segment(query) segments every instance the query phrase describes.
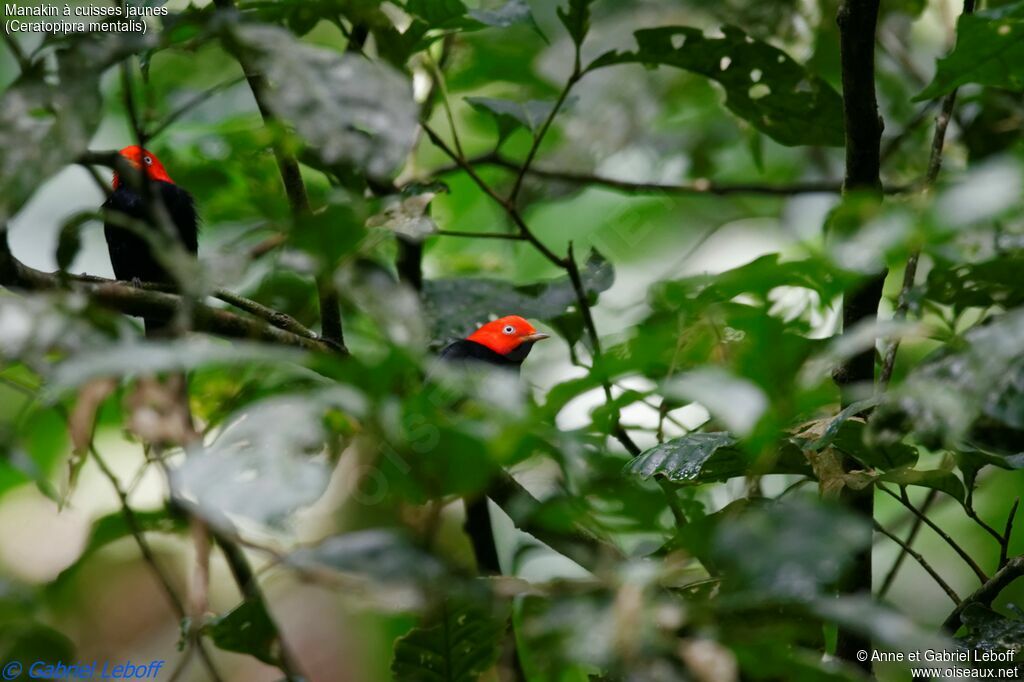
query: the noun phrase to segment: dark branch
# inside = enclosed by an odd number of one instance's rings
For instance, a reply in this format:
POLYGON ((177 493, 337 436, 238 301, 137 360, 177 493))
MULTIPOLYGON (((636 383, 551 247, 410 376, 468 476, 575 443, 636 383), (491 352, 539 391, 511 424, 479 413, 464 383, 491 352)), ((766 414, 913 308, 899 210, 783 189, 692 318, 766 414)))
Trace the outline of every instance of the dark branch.
MULTIPOLYGON (((308 196, 297 159, 276 137, 272 147, 293 216, 299 218, 310 215, 311 209, 308 196)), ((322 335, 327 341, 344 348, 344 340, 339 299, 330 276, 320 276, 317 281, 320 310, 322 335)), ((279 121, 268 104, 266 94, 270 88, 264 76, 256 70, 242 49, 228 41, 227 46, 241 67, 251 90, 264 123, 267 127, 274 127, 279 121)), ((215 0, 215 5, 222 10, 235 10, 234 0, 215 0)))
MULTIPOLYGON (((845 169, 844 192, 882 193, 880 174, 880 149, 883 124, 878 111, 875 87, 875 50, 879 0, 843 0, 836 15, 839 27, 845 132, 845 169)), ((876 318, 886 274, 884 270, 844 297, 842 315, 844 335, 861 323, 876 318)), ((851 358, 835 371, 835 379, 842 392, 842 404, 847 405, 854 400, 847 388, 852 385, 874 383, 875 351, 871 348, 851 358)), ((841 593, 872 592, 872 554, 870 546, 858 553, 853 567, 839 587, 841 593)), ((871 649, 871 641, 859 633, 841 626, 837 635, 836 656, 870 671, 872 663, 857 661, 856 652, 871 649)), ((866 520, 874 521, 874 498, 871 486, 859 491, 846 487, 841 494, 842 501, 866 520)), ((845 471, 858 467, 858 463, 849 459, 843 463, 845 471)), ((904 551, 914 552, 908 545, 904 551)), ((897 543, 903 542, 892 536, 897 543)))
MULTIPOLYGON (((73 278, 37 270, 26 266, 12 255, 8 247, 6 230, 0 230, 0 286, 15 290, 36 291, 74 291, 85 294, 89 299, 97 304, 131 316, 173 319, 185 305, 182 297, 176 294, 136 287, 121 282, 99 278, 73 278)), ((262 321, 198 303, 191 303, 190 310, 194 329, 226 337, 256 340, 325 352, 339 352, 337 347, 322 339, 308 337, 269 325, 262 321)))
POLYGON ((943 621, 942 629, 950 633, 955 633, 961 624, 960 615, 970 604, 980 604, 986 606, 990 606, 995 598, 1008 586, 1018 578, 1024 576, 1024 555, 1014 557, 988 581, 965 599, 960 602, 956 609, 943 621))
POLYGON ((901 547, 904 552, 916 560, 921 566, 935 581, 958 607, 962 604, 960 598, 956 593, 949 585, 935 570, 920 553, 913 549, 897 536, 887 530, 875 521, 874 526, 876 531, 884 535, 901 547))

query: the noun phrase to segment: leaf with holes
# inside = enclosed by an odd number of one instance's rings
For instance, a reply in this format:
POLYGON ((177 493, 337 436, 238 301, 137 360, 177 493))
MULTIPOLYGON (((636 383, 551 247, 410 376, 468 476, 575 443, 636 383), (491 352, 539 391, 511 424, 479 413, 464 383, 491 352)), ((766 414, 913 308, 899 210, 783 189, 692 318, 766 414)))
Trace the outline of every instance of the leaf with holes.
POLYGON ((473 604, 445 602, 431 621, 415 629, 396 641, 391 669, 396 682, 475 682, 481 674, 494 664, 499 654, 499 647, 506 625, 507 615, 499 617, 473 604))
POLYGON ((635 33, 638 49, 634 52, 611 51, 599 57, 588 66, 589 70, 620 64, 635 63, 653 66, 672 66, 705 76, 721 84, 726 90, 726 105, 735 114, 780 143, 788 146, 805 145, 840 146, 844 145, 842 103, 840 95, 824 80, 812 74, 781 50, 765 42, 752 38, 736 27, 724 26, 722 37, 705 37, 699 29, 688 27, 665 27, 640 30, 635 33))
POLYGON ((1010 5, 960 17, 957 24, 957 43, 952 53, 938 61, 936 73, 932 81, 913 101, 921 101, 943 96, 961 85, 972 83, 1015 91, 1024 90, 1024 2, 1017 2, 1010 5))

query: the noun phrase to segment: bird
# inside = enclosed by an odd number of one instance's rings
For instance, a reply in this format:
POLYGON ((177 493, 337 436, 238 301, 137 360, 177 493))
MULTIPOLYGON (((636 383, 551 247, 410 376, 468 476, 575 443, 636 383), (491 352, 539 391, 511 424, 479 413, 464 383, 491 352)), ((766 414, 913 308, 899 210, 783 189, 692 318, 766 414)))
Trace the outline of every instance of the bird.
MULTIPOLYGON (((445 361, 466 366, 490 366, 517 372, 537 341, 547 339, 550 335, 537 331, 523 316, 509 315, 484 324, 466 338, 451 343, 441 351, 440 357, 445 361)), ((466 518, 464 528, 471 542, 479 571, 491 575, 500 575, 501 569, 494 538, 487 497, 480 495, 464 499, 466 518)))
POLYGON ((446 361, 463 363, 470 362, 478 362, 504 368, 519 369, 537 341, 548 339, 549 335, 539 332, 523 317, 516 315, 509 315, 484 324, 466 338, 451 343, 441 351, 440 357, 446 361))
MULTIPOLYGON (((159 198, 174 229, 173 238, 177 239, 185 250, 194 256, 198 255, 198 240, 199 222, 193 197, 189 192, 175 184, 158 158, 150 151, 134 144, 120 150, 119 155, 133 167, 140 171, 148 184, 140 187, 127 182, 115 171, 112 182, 112 191, 102 206, 105 216, 104 232, 112 265, 116 279, 136 283, 143 282, 175 285, 175 279, 153 252, 153 243, 159 244, 162 233, 155 204, 149 201, 150 197, 159 198), (151 242, 138 233, 138 229, 153 230, 155 242, 151 242), (135 229, 126 223, 126 218, 138 225, 135 229)), ((165 335, 170 327, 167 319, 144 318, 145 334, 151 337, 165 335)))

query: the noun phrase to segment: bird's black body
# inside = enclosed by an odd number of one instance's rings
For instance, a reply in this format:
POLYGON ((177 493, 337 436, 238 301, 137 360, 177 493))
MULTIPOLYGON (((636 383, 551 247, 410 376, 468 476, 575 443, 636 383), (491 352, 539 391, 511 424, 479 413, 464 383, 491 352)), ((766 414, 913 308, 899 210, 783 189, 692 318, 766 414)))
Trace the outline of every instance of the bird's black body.
POLYGON ((521 344, 511 352, 505 355, 500 354, 481 344, 467 339, 452 342, 440 352, 440 357, 448 361, 461 362, 481 362, 500 367, 518 370, 532 348, 534 342, 525 342, 521 344))
MULTIPOLYGON (((473 547, 478 566, 482 573, 493 575, 501 575, 501 569, 496 545, 494 538, 487 496, 477 496, 465 499, 466 520, 465 529, 473 547)), ((441 351, 440 357, 446 361, 462 364, 482 363, 518 372, 523 362, 534 345, 534 341, 523 342, 508 354, 502 355, 482 344, 466 339, 453 342, 441 351)))
MULTIPOLYGON (((174 284, 174 279, 154 255, 152 246, 146 239, 117 222, 110 214, 117 213, 156 229, 155 213, 139 192, 121 183, 102 206, 108 214, 104 228, 109 254, 115 275, 118 280, 174 284)), ((182 246, 194 256, 198 251, 198 220, 191 194, 171 182, 151 181, 150 190, 161 199, 182 246)), ((152 335, 166 326, 166 321, 147 319, 145 321, 147 334, 152 335)))

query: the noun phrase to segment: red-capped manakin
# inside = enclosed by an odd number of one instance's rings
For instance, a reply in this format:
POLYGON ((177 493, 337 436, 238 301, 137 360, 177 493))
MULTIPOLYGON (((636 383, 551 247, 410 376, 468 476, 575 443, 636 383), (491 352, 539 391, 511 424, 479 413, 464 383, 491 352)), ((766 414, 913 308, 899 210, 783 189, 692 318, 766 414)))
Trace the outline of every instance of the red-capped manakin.
MULTIPOLYGON (((548 338, 549 335, 539 332, 526 320, 520 316, 510 315, 487 323, 465 339, 454 342, 443 349, 440 355, 445 361, 464 363, 483 363, 503 368, 518 370, 536 342, 548 338)), ((465 499, 466 516, 465 529, 471 541, 478 566, 482 574, 499 575, 501 571, 486 496, 481 496, 465 499)))
MULTIPOLYGON (((119 152, 128 163, 143 173, 148 186, 137 188, 131 186, 115 172, 112 183, 113 191, 102 206, 107 215, 104 228, 109 253, 115 276, 119 280, 172 284, 176 281, 153 253, 151 243, 110 213, 118 213, 145 228, 157 230, 159 223, 154 207, 146 197, 159 197, 175 230, 174 236, 189 253, 196 255, 198 251, 198 220, 192 196, 173 182, 164 167, 154 154, 139 146, 127 146, 119 152)), ((144 318, 147 336, 158 335, 169 326, 167 320, 144 318)))

